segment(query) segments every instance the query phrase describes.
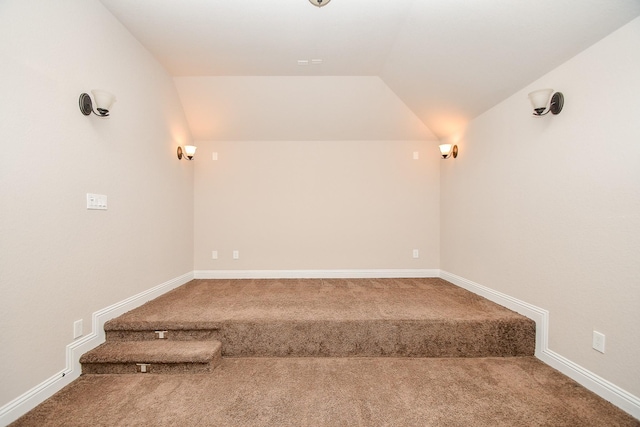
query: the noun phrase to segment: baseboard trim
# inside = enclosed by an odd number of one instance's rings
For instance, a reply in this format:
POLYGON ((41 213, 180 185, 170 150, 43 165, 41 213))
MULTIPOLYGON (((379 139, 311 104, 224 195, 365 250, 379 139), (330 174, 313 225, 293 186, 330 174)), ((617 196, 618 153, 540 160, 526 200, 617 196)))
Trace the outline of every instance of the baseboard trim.
POLYGON ((407 278, 418 277, 422 278, 439 277, 440 270, 436 269, 379 269, 357 270, 348 270, 343 270, 196 270, 194 273, 194 278, 199 279, 270 279, 293 278, 407 278))
POLYGON ((548 325, 549 313, 548 311, 487 287, 447 272, 441 270, 439 277, 469 291, 481 296, 531 319, 536 322, 536 344, 535 353, 536 357, 540 358, 543 351, 547 348, 548 338, 548 325))
POLYGON ((640 420, 640 398, 632 394, 555 352, 548 348, 549 311, 543 309, 469 280, 441 270, 440 274, 441 278, 532 319, 536 322, 536 347, 535 354, 537 358, 623 410, 636 418, 640 420))
POLYGON ((65 369, 54 375, 0 408, 0 425, 4 426, 16 420, 79 377, 81 373, 81 367, 79 361, 80 356, 86 352, 96 347, 105 341, 104 323, 109 320, 137 307, 173 289, 186 283, 194 278, 193 272, 189 272, 133 296, 96 312, 92 316, 92 332, 68 344, 66 348, 66 365, 65 369))

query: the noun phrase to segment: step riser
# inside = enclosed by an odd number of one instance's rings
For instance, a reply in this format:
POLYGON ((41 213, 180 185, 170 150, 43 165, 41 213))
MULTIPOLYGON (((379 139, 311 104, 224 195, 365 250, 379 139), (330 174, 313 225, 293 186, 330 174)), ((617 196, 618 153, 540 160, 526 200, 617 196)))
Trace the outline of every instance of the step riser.
MULTIPOLYGON (((219 335, 220 335, 218 330, 193 329, 195 330, 168 330, 164 335, 166 340, 187 341, 207 341, 218 340, 219 335)), ((132 330, 116 330, 112 331, 106 331, 106 341, 151 341, 158 340, 158 334, 155 333, 155 330, 144 331, 132 330)))
POLYGON ((512 328, 506 333, 499 327, 493 327, 486 325, 473 325, 462 330, 454 328, 449 330, 427 329, 421 325, 396 325, 388 323, 383 326, 360 325, 356 331, 347 325, 337 325, 321 330, 317 329, 309 331, 294 325, 263 325, 253 328, 224 328, 218 340, 223 342, 223 355, 233 357, 486 357, 531 356, 535 353, 535 338, 528 340, 520 339, 528 335, 535 336, 535 329, 530 327, 512 328))
MULTIPOLYGON (((179 340, 208 339, 223 342, 222 355, 233 357, 470 357, 496 357, 533 356, 535 351, 535 323, 527 320, 513 322, 494 321, 453 323, 414 321, 357 321, 333 322, 329 321, 301 322, 226 322, 219 330, 169 331, 166 335, 168 340, 179 340)), ((158 339, 153 331, 108 331, 108 340, 147 340, 158 339)))
POLYGON ((209 363, 173 363, 169 364, 153 363, 146 367, 147 372, 143 373, 140 372, 140 367, 133 363, 110 363, 82 364, 82 374, 137 374, 141 375, 152 374, 182 374, 211 373, 219 364, 221 360, 219 357, 215 362, 209 363))

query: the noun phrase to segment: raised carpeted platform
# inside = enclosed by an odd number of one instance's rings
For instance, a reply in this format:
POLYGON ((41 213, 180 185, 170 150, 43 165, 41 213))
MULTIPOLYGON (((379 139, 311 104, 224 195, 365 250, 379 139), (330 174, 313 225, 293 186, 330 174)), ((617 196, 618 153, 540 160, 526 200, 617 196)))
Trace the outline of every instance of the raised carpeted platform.
POLYGON ((107 323, 105 327, 108 341, 155 340, 157 330, 167 331, 164 335, 167 340, 220 340, 223 356, 260 357, 302 356, 307 357, 466 357, 531 356, 535 349, 535 322, 440 279, 328 279, 321 280, 273 279, 269 280, 195 280, 107 323))

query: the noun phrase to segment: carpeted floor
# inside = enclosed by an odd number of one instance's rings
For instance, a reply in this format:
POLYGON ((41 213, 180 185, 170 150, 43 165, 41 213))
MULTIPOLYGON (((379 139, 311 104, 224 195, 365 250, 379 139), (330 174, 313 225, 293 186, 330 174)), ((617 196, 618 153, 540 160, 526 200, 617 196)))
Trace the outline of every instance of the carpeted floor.
POLYGON ((316 427, 361 426, 509 426, 576 426, 640 426, 639 422, 531 356, 506 358, 226 358, 212 374, 170 375, 85 375, 15 423, 12 427, 45 426, 244 426, 312 426, 316 427))
POLYGON ((141 327, 156 324, 174 324, 178 326, 184 322, 197 322, 201 325, 215 326, 226 320, 247 320, 254 321, 264 319, 287 320, 338 320, 342 321, 372 319, 392 320, 429 319, 483 320, 508 317, 517 319, 517 314, 439 278, 403 278, 399 279, 264 279, 194 280, 142 306, 108 322, 106 329, 119 329, 120 324, 127 328, 137 325, 141 327))
POLYGON ((17 421, 14 426, 367 426, 639 426, 640 422, 533 357, 535 342, 535 325, 531 320, 440 279, 288 280, 195 280, 105 324, 108 343, 82 357, 99 363, 86 372, 105 372, 86 374, 17 421), (138 360, 150 364, 150 373, 114 374, 116 362, 135 373, 138 360), (205 363, 211 359, 211 364, 186 374, 190 362, 205 363), (178 362, 177 369, 157 365, 178 362), (156 330, 167 331, 164 339, 159 339, 156 330))

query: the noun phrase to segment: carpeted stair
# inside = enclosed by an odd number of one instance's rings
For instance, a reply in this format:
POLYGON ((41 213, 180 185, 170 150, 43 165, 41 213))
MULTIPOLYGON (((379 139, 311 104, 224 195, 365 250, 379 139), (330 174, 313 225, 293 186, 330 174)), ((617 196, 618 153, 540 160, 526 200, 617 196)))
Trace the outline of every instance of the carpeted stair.
POLYGON ((158 373, 211 372, 219 362, 221 355, 228 357, 498 357, 533 356, 535 347, 535 322, 440 279, 275 280, 195 280, 105 324, 107 343, 82 356, 83 373, 121 373, 144 372, 158 373))
POLYGON ((221 344, 217 341, 194 341, 184 342, 159 339, 155 341, 109 341, 85 354, 80 358, 83 374, 129 374, 138 372, 163 374, 172 373, 209 373, 221 362, 221 344))
POLYGON ((205 338, 217 340, 223 343, 223 355, 229 357, 500 357, 533 355, 535 330, 531 321, 500 318, 482 321, 474 320, 387 320, 371 319, 349 320, 289 320, 265 319, 253 321, 245 320, 228 320, 219 325, 206 325, 184 322, 178 325, 167 322, 153 325, 150 330, 141 330, 124 322, 113 323, 106 325, 108 341, 153 340, 155 329, 166 330, 167 340, 188 341, 205 338))

